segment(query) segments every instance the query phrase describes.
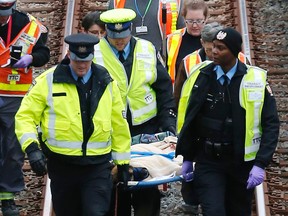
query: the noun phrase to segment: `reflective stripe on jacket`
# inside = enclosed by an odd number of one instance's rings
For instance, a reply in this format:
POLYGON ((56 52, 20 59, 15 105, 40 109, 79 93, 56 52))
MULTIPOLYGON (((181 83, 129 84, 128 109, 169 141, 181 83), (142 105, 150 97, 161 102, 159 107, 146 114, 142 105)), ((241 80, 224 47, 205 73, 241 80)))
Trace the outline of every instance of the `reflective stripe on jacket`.
POLYGON ((182 28, 182 29, 177 30, 173 33, 167 36, 167 54, 168 58, 167 62, 168 72, 172 81, 173 85, 175 81, 176 71, 176 62, 182 40, 183 35, 185 34, 186 28, 182 28))
POLYGON ((135 39, 137 40, 133 55, 133 63, 130 81, 129 84, 125 69, 116 56, 108 43, 105 39, 101 39, 95 50, 94 61, 103 66, 108 70, 113 79, 117 81, 121 94, 123 102, 126 107, 129 106, 131 113, 133 125, 140 125, 156 116, 157 112, 156 94, 151 85, 156 81, 157 75, 157 62, 155 49, 151 42, 137 38, 135 39))
MULTIPOLYGON (((85 154, 82 147, 83 139, 83 133, 80 103, 76 85, 71 82, 53 82, 54 67, 48 71, 42 74, 36 80, 36 84, 23 99, 22 103, 16 115, 16 134, 24 151, 31 142, 38 142, 37 137, 36 125, 41 125, 41 129, 43 133, 43 139, 50 151, 61 155, 70 156, 81 156, 85 155, 90 156, 104 155, 112 152, 112 158, 116 164, 128 164, 130 159, 130 145, 131 141, 128 123, 124 117, 124 107, 121 99, 120 92, 115 81, 110 81, 104 88, 103 95, 99 98, 99 102, 96 110, 90 109, 93 126, 93 131, 87 143, 85 154)), ((92 90, 95 100, 97 100, 97 94, 92 90)))
MULTIPOLYGON (((0 80, 0 95, 7 96, 24 96, 28 90, 32 82, 33 77, 32 76, 32 68, 13 68, 9 65, 0 69, 1 73, 0 80)), ((10 44, 5 47, 3 43, 0 47, 0 64, 1 66, 5 65, 10 62, 10 46, 15 45, 22 46, 22 52, 21 56, 27 54, 31 54, 34 46, 41 35, 41 31, 40 27, 41 25, 35 18, 30 21, 14 39, 10 44)))
POLYGON ((201 62, 202 62, 201 56, 199 55, 199 51, 202 49, 198 49, 200 50, 197 50, 190 54, 184 57, 183 62, 184 60, 184 66, 186 74, 186 77, 189 77, 190 72, 193 66, 200 63, 201 62))
MULTIPOLYGON (((165 37, 170 34, 174 32, 176 30, 178 15, 179 17, 180 7, 180 0, 167 0, 166 3, 167 14, 166 17, 166 33, 165 37)), ((164 27, 162 23, 162 7, 163 5, 161 0, 159 0, 158 13, 157 19, 159 27, 160 33, 163 39, 163 35, 164 27)), ((124 8, 125 6, 126 0, 114 0, 114 8, 124 8)))

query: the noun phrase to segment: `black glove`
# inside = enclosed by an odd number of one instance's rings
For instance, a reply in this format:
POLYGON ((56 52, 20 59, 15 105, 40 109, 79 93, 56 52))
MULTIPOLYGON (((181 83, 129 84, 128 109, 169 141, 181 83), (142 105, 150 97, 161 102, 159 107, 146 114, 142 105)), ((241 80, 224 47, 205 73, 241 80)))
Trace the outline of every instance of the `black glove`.
POLYGON ((123 189, 123 190, 127 189, 127 185, 129 180, 130 180, 129 165, 127 164, 123 164, 125 165, 117 165, 118 173, 117 175, 118 179, 119 187, 123 189))
POLYGON ((171 132, 175 137, 176 133, 176 128, 174 126, 170 125, 171 126, 167 127, 165 131, 168 131, 171 132))
POLYGON ((32 169, 36 174, 38 176, 42 176, 46 174, 47 173, 46 164, 46 159, 44 155, 40 149, 39 150, 38 144, 34 143, 32 143, 26 148, 26 152, 32 169))

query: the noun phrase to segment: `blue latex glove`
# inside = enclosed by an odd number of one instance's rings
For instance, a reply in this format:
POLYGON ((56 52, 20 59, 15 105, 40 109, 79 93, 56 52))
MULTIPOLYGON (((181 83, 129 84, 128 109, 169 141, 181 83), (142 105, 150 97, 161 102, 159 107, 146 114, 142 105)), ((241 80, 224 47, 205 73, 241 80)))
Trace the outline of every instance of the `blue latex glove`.
POLYGON ((32 62, 33 58, 32 55, 31 55, 25 54, 27 55, 22 56, 19 61, 14 64, 13 67, 16 68, 25 68, 29 66, 32 62))
POLYGON ((261 184, 264 180, 265 170, 259 167, 254 165, 249 174, 249 177, 247 183, 247 189, 250 189, 256 187, 256 186, 261 184))
POLYGON ((193 163, 190 161, 183 161, 181 173, 185 182, 189 182, 193 180, 193 163))

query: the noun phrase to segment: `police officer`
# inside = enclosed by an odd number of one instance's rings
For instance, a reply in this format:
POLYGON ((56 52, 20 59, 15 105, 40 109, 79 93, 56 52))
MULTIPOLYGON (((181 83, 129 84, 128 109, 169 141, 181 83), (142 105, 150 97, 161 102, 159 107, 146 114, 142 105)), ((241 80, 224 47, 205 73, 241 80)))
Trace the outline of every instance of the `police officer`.
POLYGON ((193 171, 192 161, 196 162, 194 174, 194 183, 204 215, 211 216, 236 216, 251 215, 252 199, 254 188, 263 182, 265 173, 264 169, 269 163, 277 145, 279 130, 279 122, 275 100, 270 88, 266 82, 268 74, 263 69, 253 66, 246 65, 237 59, 238 54, 241 50, 242 39, 240 34, 232 28, 226 28, 217 32, 213 42, 213 63, 205 61, 192 69, 190 77, 187 81, 191 88, 190 96, 184 123, 177 142, 176 155, 182 154, 184 158, 182 173, 187 182, 193 177, 189 173, 193 171))
POLYGON ((110 161, 111 157, 118 168, 118 179, 126 186, 128 178, 128 166, 130 158, 130 145, 131 139, 127 122, 124 117, 124 108, 118 87, 105 68, 93 63, 94 45, 98 43, 98 38, 92 35, 80 33, 67 36, 64 41, 69 44, 68 59, 64 59, 61 63, 37 77, 36 82, 30 91, 24 98, 20 108, 16 115, 16 133, 23 150, 27 153, 29 161, 34 172, 38 175, 44 175, 46 171, 44 153, 47 158, 47 168, 51 183, 52 200, 54 209, 57 216, 75 215, 94 215, 101 216, 105 215, 109 209, 112 188, 111 167, 110 161), (41 128, 41 140, 37 139, 36 124, 41 128), (40 143, 42 151, 38 148, 40 143))
POLYGON ((24 182, 22 170, 24 159, 24 155, 21 149, 15 134, 14 122, 14 118, 24 96, 30 87, 32 80, 32 66, 40 67, 44 65, 49 61, 50 53, 49 48, 44 44, 47 37, 47 29, 36 19, 30 15, 15 10, 16 0, 0 0, 0 90, 0 198, 2 205, 2 212, 4 216, 19 215, 19 211, 14 202, 14 193, 19 192, 24 188, 24 182))
MULTIPOLYGON (((172 84, 167 72, 161 63, 161 57, 156 55, 156 50, 151 42, 131 36, 132 21, 136 15, 134 11, 130 9, 112 9, 101 14, 100 19, 106 23, 106 28, 107 36, 100 41, 96 48, 100 50, 95 56, 96 62, 105 66, 113 78, 117 81, 127 113, 127 119, 132 137, 143 133, 152 134, 164 131, 169 131, 175 134, 175 126, 176 122, 175 107, 172 91, 172 84)), ((160 207, 160 194, 157 188, 150 188, 133 192, 132 196, 135 215, 150 215, 154 216, 159 215, 160 207)), ((127 207, 127 211, 117 214, 127 216, 131 212, 127 207)), ((119 200, 125 202, 121 205, 118 201, 118 207, 122 207, 129 202, 123 199, 119 200)))

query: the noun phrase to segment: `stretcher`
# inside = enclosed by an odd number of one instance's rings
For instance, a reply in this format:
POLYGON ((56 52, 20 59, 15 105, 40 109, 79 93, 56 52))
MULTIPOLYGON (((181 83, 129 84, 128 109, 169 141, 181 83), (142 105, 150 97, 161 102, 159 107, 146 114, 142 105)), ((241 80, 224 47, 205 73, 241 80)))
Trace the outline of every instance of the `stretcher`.
POLYGON ((173 174, 169 176, 157 177, 153 178, 145 181, 146 180, 140 181, 129 181, 128 184, 129 190, 139 189, 153 187, 153 186, 157 186, 163 184, 169 183, 177 181, 182 181, 183 178, 182 175, 176 176, 178 175, 173 174))
POLYGON ((183 177, 180 175, 183 158, 182 156, 175 157, 175 151, 177 143, 177 137, 171 135, 166 133, 166 134, 145 135, 141 135, 136 139, 134 138, 137 144, 133 143, 131 147, 131 158, 130 165, 133 167, 142 167, 147 169, 149 173, 148 177, 140 181, 129 181, 128 186, 130 190, 152 187, 172 182, 178 181, 182 181, 183 177))

